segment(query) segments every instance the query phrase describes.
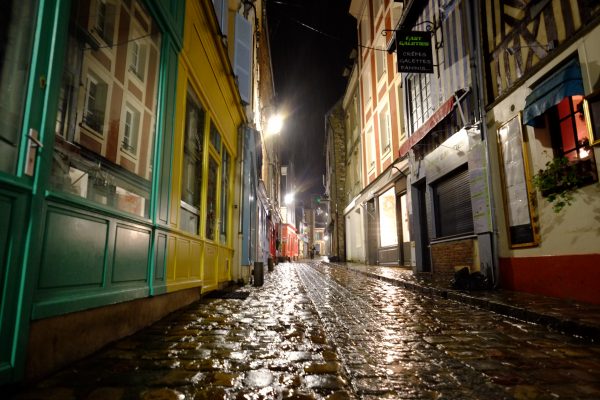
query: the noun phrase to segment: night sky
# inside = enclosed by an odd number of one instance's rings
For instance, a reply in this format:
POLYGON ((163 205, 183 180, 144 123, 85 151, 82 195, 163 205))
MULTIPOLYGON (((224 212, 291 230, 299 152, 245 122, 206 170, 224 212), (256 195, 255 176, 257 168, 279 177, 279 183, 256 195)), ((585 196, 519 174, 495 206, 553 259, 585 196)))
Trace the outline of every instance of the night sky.
POLYGON ((350 64, 349 57, 352 49, 356 47, 356 20, 348 13, 350 0, 267 0, 268 19, 272 59, 277 99, 280 108, 284 109, 288 115, 282 133, 282 157, 284 162, 290 160, 294 163, 297 193, 296 197, 307 200, 311 194, 321 194, 325 191, 321 180, 325 170, 324 136, 325 132, 325 115, 343 95, 348 79, 342 76, 344 68, 350 64))

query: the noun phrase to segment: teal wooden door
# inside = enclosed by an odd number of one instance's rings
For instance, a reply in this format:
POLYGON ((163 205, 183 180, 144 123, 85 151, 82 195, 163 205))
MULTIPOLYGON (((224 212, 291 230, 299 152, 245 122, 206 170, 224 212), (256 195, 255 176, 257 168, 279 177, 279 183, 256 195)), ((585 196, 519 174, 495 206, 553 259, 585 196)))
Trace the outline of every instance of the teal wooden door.
POLYGON ((44 0, 36 1, 4 0, 0 3, 0 300, 0 384, 15 381, 22 363, 29 319, 29 297, 27 293, 29 271, 27 267, 29 241, 39 224, 35 224, 36 210, 40 209, 38 190, 39 176, 44 164, 44 139, 41 135, 47 97, 47 78, 51 47, 48 38, 41 32, 51 29, 55 5, 48 5, 44 0), (50 10, 49 14, 42 9, 50 10))

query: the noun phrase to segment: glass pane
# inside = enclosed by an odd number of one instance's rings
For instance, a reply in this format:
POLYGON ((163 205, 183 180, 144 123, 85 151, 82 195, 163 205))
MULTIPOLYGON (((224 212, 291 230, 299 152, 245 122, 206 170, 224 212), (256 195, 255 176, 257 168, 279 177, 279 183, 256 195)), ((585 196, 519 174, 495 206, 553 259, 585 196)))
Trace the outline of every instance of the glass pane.
POLYGON ((407 203, 407 198, 406 193, 400 197, 401 207, 402 232, 403 236, 403 242, 407 243, 411 241, 410 237, 409 222, 407 203))
POLYGON ((398 245, 398 237, 396 223, 396 200, 394 188, 392 187, 378 198, 379 206, 380 239, 380 244, 382 247, 398 245))
POLYGON ((98 203, 143 217, 148 218, 152 173, 152 156, 156 131, 158 72, 161 36, 158 27, 140 1, 132 0, 99 1, 83 0, 73 2, 68 40, 56 121, 56 134, 51 181, 52 188, 86 198, 98 203), (152 65, 146 72, 145 81, 141 82, 133 69, 127 68, 134 45, 142 47, 147 51, 137 53, 139 65, 152 65), (117 16, 122 21, 127 20, 131 23, 117 23, 117 16))
POLYGON ((221 170, 222 170, 221 183, 221 202, 220 235, 220 242, 226 245, 228 236, 229 229, 229 214, 228 210, 229 194, 229 185, 230 163, 230 157, 228 152, 225 149, 223 152, 221 170))
POLYGON ((577 139, 580 146, 589 144, 589 131, 588 131, 585 119, 583 112, 575 114, 575 120, 577 132, 577 139))
POLYGON ((32 42, 35 29, 32 28, 32 21, 36 20, 37 1, 25 1, 3 0, 0 4, 0 171, 14 174, 16 169, 19 145, 22 129, 23 110, 25 105, 27 81, 29 76, 31 59, 32 42))
POLYGON ((218 163, 213 157, 209 157, 208 183, 207 190, 207 206, 206 229, 206 238, 209 240, 216 240, 216 223, 217 201, 218 167, 218 163))
MULTIPOLYGON (((202 173, 203 145, 205 118, 205 112, 196 98, 191 89, 188 89, 186 104, 186 123, 184 136, 183 163, 182 190, 182 201, 198 209, 200 208, 202 173)), ((198 233, 198 229, 193 232, 198 233)))
POLYGON ((562 139, 563 151, 565 153, 575 148, 575 142, 573 128, 573 122, 572 118, 568 118, 560 123, 561 135, 562 139))
POLYGON ((218 130, 212 121, 211 120, 210 133, 210 141, 213 147, 219 152, 221 151, 221 136, 218 130))

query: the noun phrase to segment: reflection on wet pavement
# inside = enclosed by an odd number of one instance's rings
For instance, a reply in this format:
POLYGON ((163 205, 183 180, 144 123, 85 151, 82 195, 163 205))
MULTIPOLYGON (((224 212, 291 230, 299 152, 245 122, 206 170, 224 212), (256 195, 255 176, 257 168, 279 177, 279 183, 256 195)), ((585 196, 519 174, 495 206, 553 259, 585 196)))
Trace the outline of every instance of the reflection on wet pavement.
POLYGON ((323 399, 600 399, 600 345, 551 332, 542 327, 518 321, 448 300, 426 297, 346 269, 314 263, 281 263, 267 277, 263 288, 245 287, 251 293, 246 300, 231 298, 207 298, 124 340, 32 387, 15 394, 16 399, 323 399))

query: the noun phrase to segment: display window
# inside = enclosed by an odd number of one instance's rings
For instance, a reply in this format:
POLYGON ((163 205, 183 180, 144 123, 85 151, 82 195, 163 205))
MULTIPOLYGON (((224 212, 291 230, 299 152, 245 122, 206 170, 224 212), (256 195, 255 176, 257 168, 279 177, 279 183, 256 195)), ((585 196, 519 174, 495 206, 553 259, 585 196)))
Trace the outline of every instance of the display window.
POLYGON ((72 3, 66 54, 58 102, 55 129, 56 136, 50 185, 53 190, 72 194, 115 209, 149 219, 149 204, 153 171, 152 164, 156 132, 158 80, 161 40, 161 34, 156 23, 140 1, 107 0, 80 0, 72 3))

